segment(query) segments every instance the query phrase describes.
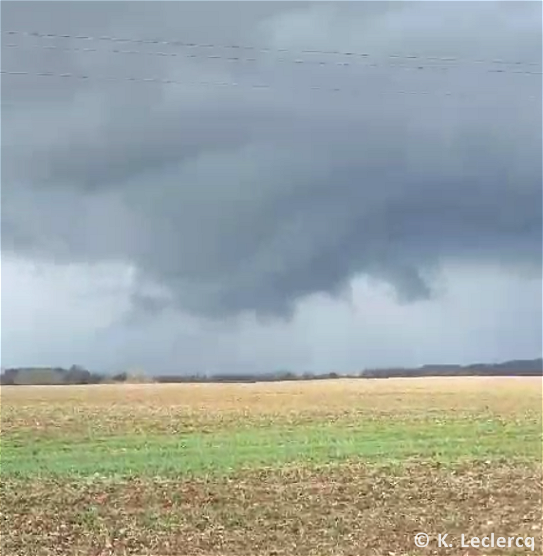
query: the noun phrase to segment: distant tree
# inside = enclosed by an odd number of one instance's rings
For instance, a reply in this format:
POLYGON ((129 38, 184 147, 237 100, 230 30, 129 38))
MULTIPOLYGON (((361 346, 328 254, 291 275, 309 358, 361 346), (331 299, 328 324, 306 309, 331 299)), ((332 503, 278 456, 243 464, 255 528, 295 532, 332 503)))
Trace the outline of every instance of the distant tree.
POLYGON ((127 374, 126 372, 122 372, 112 376, 112 380, 115 382, 125 382, 127 379, 127 374))
POLYGON ((69 384, 90 384, 91 374, 89 371, 78 365, 72 365, 68 371, 63 373, 64 375, 64 383, 69 384))

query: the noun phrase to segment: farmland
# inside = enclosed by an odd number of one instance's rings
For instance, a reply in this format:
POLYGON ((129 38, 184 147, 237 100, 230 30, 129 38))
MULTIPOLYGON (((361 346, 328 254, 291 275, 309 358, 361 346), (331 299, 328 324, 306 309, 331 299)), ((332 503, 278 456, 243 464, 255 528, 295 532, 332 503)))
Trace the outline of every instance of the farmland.
MULTIPOLYGON (((417 532, 448 533, 450 538, 494 534, 536 537, 536 553, 541 553, 542 378, 470 378, 311 381, 255 384, 124 384, 120 385, 1 387, 2 554, 274 554, 477 554, 458 547, 417 549, 412 539, 417 532)), ((513 547, 484 549, 486 554, 526 554, 532 551, 513 547)))

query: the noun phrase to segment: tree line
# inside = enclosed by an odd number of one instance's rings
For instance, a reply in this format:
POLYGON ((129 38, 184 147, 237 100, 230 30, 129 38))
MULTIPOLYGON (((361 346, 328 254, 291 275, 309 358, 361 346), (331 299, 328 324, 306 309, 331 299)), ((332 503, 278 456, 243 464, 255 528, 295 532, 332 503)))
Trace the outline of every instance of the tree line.
POLYGON ((519 360, 493 364, 453 365, 427 365, 416 368, 392 368, 366 369, 354 374, 342 374, 334 372, 320 374, 310 373, 296 373, 289 371, 279 371, 261 374, 250 374, 228 373, 210 375, 188 374, 178 374, 149 376, 142 372, 123 372, 111 374, 92 372, 76 364, 67 369, 59 367, 12 368, 3 370, 0 376, 0 385, 74 385, 97 384, 130 383, 246 383, 334 379, 347 378, 371 379, 462 376, 543 376, 543 358, 530 360, 519 360))

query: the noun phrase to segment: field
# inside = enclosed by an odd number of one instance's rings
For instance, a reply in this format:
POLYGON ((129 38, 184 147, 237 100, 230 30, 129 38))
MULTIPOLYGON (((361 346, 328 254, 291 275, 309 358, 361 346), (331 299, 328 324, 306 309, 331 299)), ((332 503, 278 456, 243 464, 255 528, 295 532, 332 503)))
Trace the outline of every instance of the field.
POLYGON ((433 379, 340 380, 253 384, 109 385, 41 387, 1 387, 1 553, 5 555, 72 554, 346 555, 365 554, 541 554, 542 498, 542 382, 540 378, 473 378, 433 379), (535 538, 535 551, 524 547, 460 548, 460 538, 492 534, 535 538), (433 537, 427 549, 416 548, 413 536, 420 531, 433 535, 448 533, 449 548, 438 548, 433 537))

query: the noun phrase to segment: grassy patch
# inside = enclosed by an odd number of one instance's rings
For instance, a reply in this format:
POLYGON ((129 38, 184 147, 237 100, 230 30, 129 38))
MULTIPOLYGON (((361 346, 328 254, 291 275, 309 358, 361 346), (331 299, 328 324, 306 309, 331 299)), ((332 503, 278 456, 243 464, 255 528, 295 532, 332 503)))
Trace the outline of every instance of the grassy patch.
POLYGON ((202 435, 197 433, 174 435, 127 435, 85 439, 69 438, 36 438, 30 442, 11 435, 2 441, 1 475, 37 476, 42 474, 111 475, 169 475, 177 473, 222 473, 240 468, 301 463, 321 464, 355 457, 380 463, 415 458, 449 462, 464 458, 480 459, 502 457, 536 462, 541 459, 541 425, 536 421, 526 421, 519 423, 495 420, 461 420, 413 422, 389 419, 343 426, 332 423, 317 423, 295 427, 277 427, 235 430, 202 435))

